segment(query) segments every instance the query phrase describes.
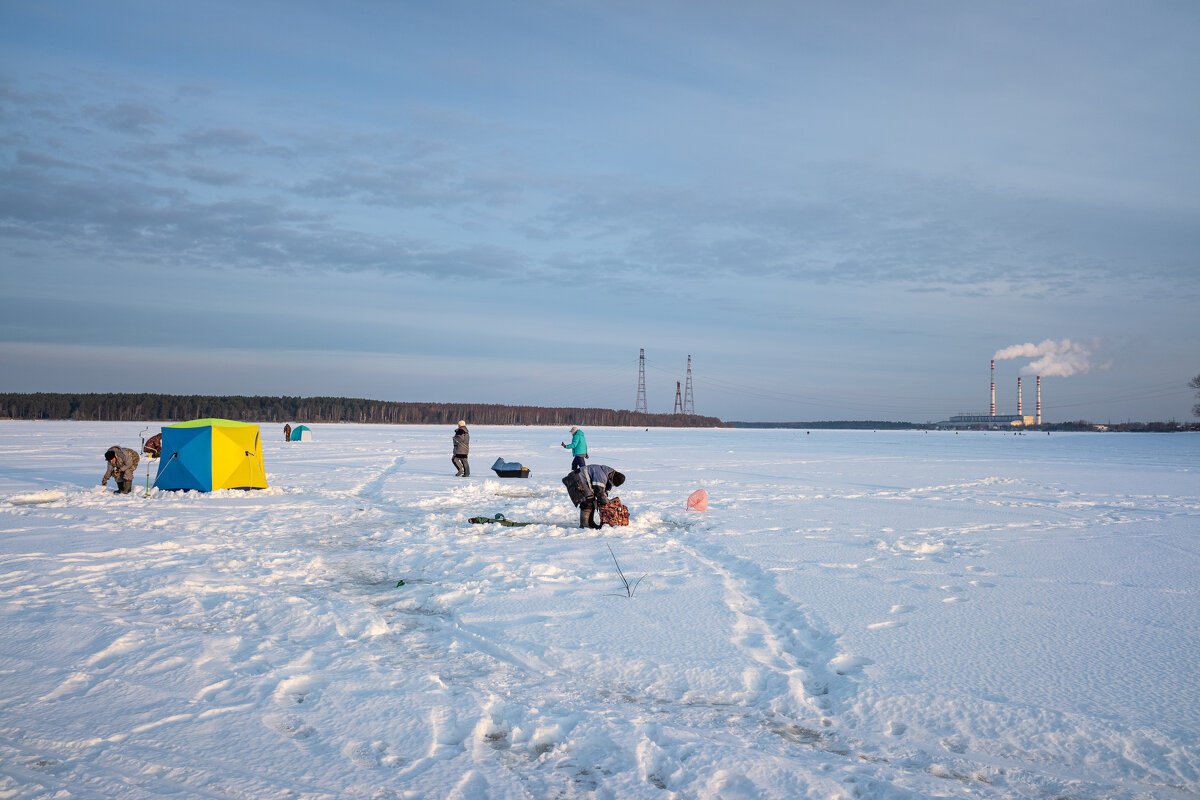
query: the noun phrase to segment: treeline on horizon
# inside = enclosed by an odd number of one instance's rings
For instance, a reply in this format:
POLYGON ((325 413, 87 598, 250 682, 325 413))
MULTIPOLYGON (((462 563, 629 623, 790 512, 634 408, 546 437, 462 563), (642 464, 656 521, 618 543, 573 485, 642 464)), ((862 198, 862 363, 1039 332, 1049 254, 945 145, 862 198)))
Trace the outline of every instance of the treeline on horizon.
POLYGON ((731 421, 726 423, 727 427, 740 428, 771 428, 794 429, 885 430, 934 429, 935 425, 906 422, 872 421, 821 421, 799 422, 778 422, 774 423, 731 421))
POLYGON ((472 425, 572 425, 648 427, 724 427, 724 423, 715 417, 677 414, 651 414, 600 408, 561 408, 468 403, 395 402, 354 398, 320 397, 214 396, 109 393, 8 393, 0 395, 0 418, 24 420, 135 421, 181 421, 204 418, 219 418, 256 423, 317 423, 454 424, 461 419, 472 425))
MULTIPOLYGON (((644 414, 631 411, 597 408, 566 408, 489 404, 380 401, 356 398, 320 397, 216 396, 115 393, 0 393, 0 419, 35 420, 128 421, 179 421, 211 417, 263 423, 324 423, 453 424, 463 418, 471 425, 522 425, 537 426, 580 425, 622 427, 719 427, 767 429, 936 430, 937 424, 864 420, 789 422, 724 422, 716 417, 676 414, 644 414)), ((1082 420, 1015 429, 1026 431, 1090 431, 1163 432, 1200 431, 1200 423, 1130 421, 1100 425, 1082 420)))
MULTIPOLYGON (((989 427, 982 424, 959 429, 966 431, 985 431, 1019 433, 1042 431, 1060 431, 1163 432, 1200 432, 1200 423, 1178 422, 1132 422, 1100 424, 1082 420, 1021 427, 989 427)), ((868 430, 938 430, 939 426, 934 423, 920 423, 877 421, 824 421, 767 423, 735 421, 729 421, 724 424, 730 428, 779 429, 805 429, 868 430)))

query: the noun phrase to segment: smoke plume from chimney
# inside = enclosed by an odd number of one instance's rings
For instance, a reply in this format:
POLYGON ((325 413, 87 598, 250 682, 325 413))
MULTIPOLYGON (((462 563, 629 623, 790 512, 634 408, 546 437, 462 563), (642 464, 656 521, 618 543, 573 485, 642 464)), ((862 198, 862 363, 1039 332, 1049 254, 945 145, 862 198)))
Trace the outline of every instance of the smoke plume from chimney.
POLYGON ((1036 359, 1020 369, 1020 374, 1025 376, 1036 375, 1051 377, 1065 377, 1089 372, 1091 368, 1091 351, 1089 347, 1068 339, 1057 341, 1047 339, 1039 344, 1026 343, 1010 346, 996 352, 994 358, 1000 360, 1020 358, 1036 359))

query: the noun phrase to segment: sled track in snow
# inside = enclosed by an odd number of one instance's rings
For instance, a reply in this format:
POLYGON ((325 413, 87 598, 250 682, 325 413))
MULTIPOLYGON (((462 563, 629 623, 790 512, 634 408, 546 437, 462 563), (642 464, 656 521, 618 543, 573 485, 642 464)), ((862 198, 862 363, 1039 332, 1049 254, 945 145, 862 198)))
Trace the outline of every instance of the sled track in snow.
POLYGON ((401 467, 407 462, 404 456, 396 456, 389 465, 374 477, 351 490, 350 494, 377 505, 392 505, 384 495, 383 490, 388 480, 399 472, 401 467))
POLYGON ((812 621, 793 599, 780 591, 773 576, 756 565, 711 542, 706 543, 703 549, 676 541, 677 545, 720 577, 725 593, 725 603, 736 619, 733 642, 768 672, 767 687, 758 704, 766 710, 803 718, 819 717, 835 713, 833 697, 846 697, 849 682, 830 667, 830 662, 837 656, 836 637, 812 621))

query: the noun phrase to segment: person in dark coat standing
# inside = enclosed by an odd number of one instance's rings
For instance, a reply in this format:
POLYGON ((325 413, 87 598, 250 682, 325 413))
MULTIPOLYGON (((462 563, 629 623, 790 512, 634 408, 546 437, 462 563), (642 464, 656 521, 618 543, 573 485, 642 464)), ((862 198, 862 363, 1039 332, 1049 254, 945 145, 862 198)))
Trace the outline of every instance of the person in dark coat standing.
POLYGON ((292 429, 289 423, 285 423, 284 430, 284 438, 285 442, 290 441, 290 437, 292 429))
POLYGON ((112 446, 105 453, 105 459, 108 463, 108 468, 102 480, 101 485, 106 487, 108 478, 114 478, 117 487, 113 492, 127 494, 131 492, 132 483, 140 457, 135 450, 118 446, 112 446))
POLYGON ((621 486, 625 481, 625 475, 606 465, 590 465, 579 471, 584 478, 590 492, 580 504, 580 528, 601 528, 603 525, 595 523, 595 513, 597 509, 608 504, 608 491, 615 486, 621 486))
POLYGON ((452 462, 456 468, 456 477, 469 477, 470 473, 468 460, 470 436, 465 421, 460 420, 453 436, 453 451, 452 462))

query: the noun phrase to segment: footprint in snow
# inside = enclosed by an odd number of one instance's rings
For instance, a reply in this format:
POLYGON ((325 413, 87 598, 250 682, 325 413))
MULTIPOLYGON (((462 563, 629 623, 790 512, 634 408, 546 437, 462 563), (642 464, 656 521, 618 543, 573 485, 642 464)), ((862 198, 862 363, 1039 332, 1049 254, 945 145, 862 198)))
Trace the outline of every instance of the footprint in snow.
POLYGON ((641 741, 635 746, 639 772, 643 780, 658 789, 666 790, 680 770, 680 766, 671 753, 677 748, 662 739, 662 732, 656 724, 650 724, 643 728, 641 741))
POLYGON ((761 792, 758 786, 746 776, 739 773, 734 773, 724 770, 719 770, 709 778, 706 788, 708 793, 704 796, 718 797, 724 800, 753 800, 761 796, 761 792))
POLYGON ((300 674, 283 679, 277 686, 274 693, 276 701, 285 705, 299 705, 304 703, 319 686, 319 682, 310 675, 300 674))
POLYGON ((430 711, 430 718, 432 739, 429 755, 441 757, 450 755, 462 748, 464 740, 468 734, 460 726, 456 715, 453 709, 447 706, 437 706, 430 711))
POLYGON ((289 738, 296 740, 302 740, 307 739, 317 732, 314 728, 304 723, 302 719, 294 715, 287 715, 280 717, 269 716, 264 718, 264 722, 269 728, 278 732, 289 738))
POLYGON ((362 742, 350 742, 343 749, 344 755, 358 767, 370 769, 377 768, 380 764, 380 756, 386 749, 386 745, 382 742, 377 741, 372 743, 362 742))
POLYGON ((830 661, 830 665, 838 675, 844 675, 853 674, 860 672, 864 666, 874 664, 873 660, 862 656, 848 655, 843 655, 837 657, 830 661))

